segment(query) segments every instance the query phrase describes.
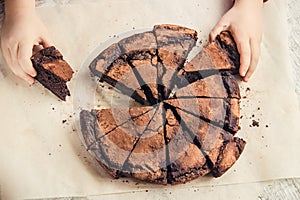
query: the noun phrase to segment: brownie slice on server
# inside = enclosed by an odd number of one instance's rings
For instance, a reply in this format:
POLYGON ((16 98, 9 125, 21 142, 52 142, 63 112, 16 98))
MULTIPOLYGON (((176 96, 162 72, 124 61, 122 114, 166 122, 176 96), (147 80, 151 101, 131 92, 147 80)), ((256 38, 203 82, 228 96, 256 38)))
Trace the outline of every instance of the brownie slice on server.
POLYGON ((139 108, 130 108, 128 117, 122 117, 123 112, 128 114, 128 109, 115 109, 93 110, 92 112, 82 111, 80 115, 82 134, 89 151, 93 154, 101 166, 107 170, 113 177, 117 178, 124 163, 134 146, 140 135, 143 133, 146 126, 152 118, 154 111, 153 107, 143 107, 139 108))
POLYGON ((185 183, 186 182, 207 174, 211 171, 208 167, 207 161, 204 155, 198 147, 194 143, 193 139, 188 131, 186 127, 182 126, 181 121, 178 116, 172 110, 168 108, 166 112, 166 124, 165 128, 167 153, 168 171, 168 183, 173 184, 185 183))
POLYGON ((163 101, 166 103, 180 109, 185 112, 189 113, 207 122, 211 123, 224 129, 234 134, 238 131, 239 127, 240 110, 239 105, 239 99, 232 99, 228 98, 224 99, 206 98, 196 98, 192 97, 190 98, 171 99, 163 101))
POLYGON ((167 24, 153 26, 154 27, 153 31, 156 37, 157 42, 158 68, 158 84, 161 86, 165 86, 160 88, 161 92, 163 95, 162 99, 166 99, 170 93, 177 81, 177 74, 179 69, 183 67, 187 57, 190 52, 195 45, 197 40, 197 33, 195 30, 180 26, 167 24), (167 92, 162 90, 167 89, 167 92))
POLYGON ((208 162, 208 165, 211 171, 213 176, 218 177, 225 173, 238 159, 242 152, 245 146, 246 142, 240 138, 234 137, 228 132, 222 129, 200 119, 188 113, 184 112, 177 108, 175 108, 176 112, 180 115, 181 121, 181 125, 189 130, 190 134, 196 139, 195 141, 197 145, 201 150, 206 157, 208 162))
POLYGON ((162 103, 161 103, 153 116, 153 117, 148 125, 128 158, 127 162, 124 164, 122 172, 124 176, 129 176, 145 181, 162 184, 167 184, 167 176, 166 153, 164 137, 164 121, 163 114, 164 110, 162 103))

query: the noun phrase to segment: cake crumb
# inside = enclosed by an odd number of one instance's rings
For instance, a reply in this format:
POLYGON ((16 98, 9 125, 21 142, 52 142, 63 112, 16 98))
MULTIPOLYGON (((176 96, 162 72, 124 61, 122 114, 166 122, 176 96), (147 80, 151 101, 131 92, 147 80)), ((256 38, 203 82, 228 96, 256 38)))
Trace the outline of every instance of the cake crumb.
POLYGON ((250 92, 251 90, 248 86, 246 89, 246 92, 250 92))
POLYGON ((145 192, 148 192, 148 190, 145 190, 145 192))
POLYGON ((259 127, 259 122, 255 120, 252 120, 252 126, 254 127, 256 127, 254 126, 259 127))
POLYGON ((270 125, 266 125, 266 128, 270 127, 268 126, 270 125))
POLYGON ((62 122, 63 124, 67 122, 67 120, 62 120, 62 122))

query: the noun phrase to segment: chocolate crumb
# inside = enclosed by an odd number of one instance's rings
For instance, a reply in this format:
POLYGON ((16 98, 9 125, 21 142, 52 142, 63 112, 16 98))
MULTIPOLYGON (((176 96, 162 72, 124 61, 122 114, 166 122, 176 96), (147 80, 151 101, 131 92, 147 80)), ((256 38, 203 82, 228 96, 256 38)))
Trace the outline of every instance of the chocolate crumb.
POLYGON ((251 90, 248 86, 246 89, 246 92, 250 92, 251 90))
POLYGON ((48 156, 49 154, 49 156, 53 154, 49 153, 48 156))
POLYGON ((243 115, 241 115, 240 118, 241 120, 243 117, 243 115))
POLYGON ((268 126, 270 125, 266 125, 266 128, 270 127, 268 126))
POLYGON ((252 126, 254 127, 256 127, 254 126, 259 127, 259 122, 255 120, 252 120, 252 126))
POLYGON ((54 106, 52 109, 53 110, 55 110, 54 106))
POLYGON ((259 106, 257 110, 260 110, 260 108, 259 106))
POLYGON ((62 120, 62 122, 63 124, 67 122, 67 120, 62 120))
POLYGON ((254 113, 252 116, 253 117, 255 117, 254 113))
POLYGON ((148 190, 145 190, 145 192, 148 192, 148 190))

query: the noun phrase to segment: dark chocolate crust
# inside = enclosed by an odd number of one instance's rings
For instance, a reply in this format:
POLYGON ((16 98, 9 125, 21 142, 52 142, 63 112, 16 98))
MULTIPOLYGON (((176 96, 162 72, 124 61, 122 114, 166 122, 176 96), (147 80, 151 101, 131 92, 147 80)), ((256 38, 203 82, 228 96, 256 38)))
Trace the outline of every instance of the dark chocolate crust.
POLYGON ((74 72, 70 66, 63 58, 62 54, 53 46, 39 51, 31 57, 31 59, 33 66, 37 72, 37 76, 34 78, 40 83, 58 97, 65 102, 66 96, 70 96, 70 92, 66 84, 69 80, 70 81, 74 72))
POLYGON ((181 26, 165 24, 154 26, 152 31, 136 34, 124 39, 112 45, 98 55, 90 65, 91 72, 102 81, 106 82, 143 105, 129 109, 130 116, 123 115, 128 111, 114 108, 81 112, 82 133, 88 149, 96 158, 100 165, 115 178, 122 177, 130 177, 144 181, 159 184, 181 184, 208 174, 218 177, 225 173, 237 160, 241 154, 246 143, 242 139, 232 136, 239 130, 240 92, 237 82, 234 76, 239 67, 239 55, 233 38, 229 32, 222 32, 213 42, 209 44, 189 62, 185 63, 188 55, 197 42, 197 31, 181 26), (149 105, 147 109, 144 105, 149 105))

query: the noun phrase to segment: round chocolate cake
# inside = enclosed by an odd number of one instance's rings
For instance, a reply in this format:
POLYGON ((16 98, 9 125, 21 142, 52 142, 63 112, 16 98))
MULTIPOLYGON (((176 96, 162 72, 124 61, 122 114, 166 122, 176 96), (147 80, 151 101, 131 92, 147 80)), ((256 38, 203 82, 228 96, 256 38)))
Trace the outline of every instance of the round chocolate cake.
POLYGON ((173 184, 184 183, 193 179, 210 174, 215 177, 219 177, 224 173, 237 161, 245 146, 245 141, 234 136, 239 129, 240 94, 238 85, 233 75, 238 71, 239 64, 239 56, 235 42, 229 32, 223 32, 212 42, 206 45, 190 62, 186 61, 191 51, 195 46, 198 38, 196 31, 185 27, 174 25, 155 25, 153 30, 133 35, 113 44, 99 54, 91 63, 89 67, 93 75, 99 77, 100 81, 109 84, 122 93, 129 96, 132 100, 139 103, 139 107, 113 108, 88 111, 83 109, 80 114, 81 129, 85 144, 90 152, 104 169, 115 178, 124 177, 132 177, 143 181, 162 184, 173 184))

